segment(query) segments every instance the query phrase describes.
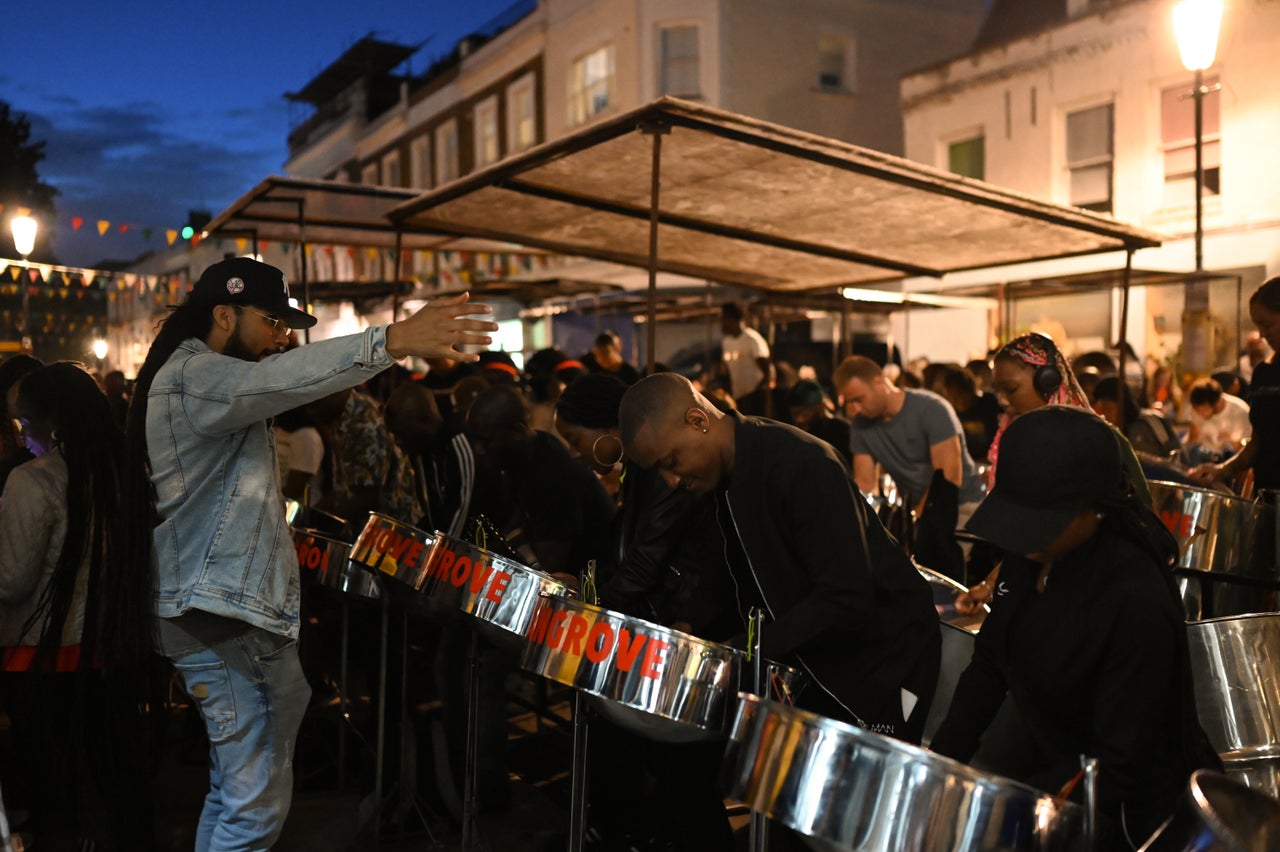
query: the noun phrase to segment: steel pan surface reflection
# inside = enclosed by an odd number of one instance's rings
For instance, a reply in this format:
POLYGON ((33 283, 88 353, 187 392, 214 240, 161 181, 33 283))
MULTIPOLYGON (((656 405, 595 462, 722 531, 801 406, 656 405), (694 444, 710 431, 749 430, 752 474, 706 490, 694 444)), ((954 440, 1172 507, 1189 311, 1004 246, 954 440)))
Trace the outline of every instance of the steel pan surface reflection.
POLYGON ((1272 852, 1280 848, 1280 801, 1249 789, 1218 773, 1200 769, 1192 774, 1188 788, 1170 820, 1141 847, 1140 852, 1272 852))
POLYGON ((349 560, 351 545, 310 529, 293 529, 293 540, 302 576, 313 580, 320 586, 358 598, 374 600, 380 598, 381 592, 378 577, 363 566, 349 560))
POLYGON ((496 641, 519 643, 527 633, 542 595, 556 597, 570 594, 569 586, 547 574, 458 539, 436 532, 434 542, 427 557, 421 590, 435 605, 474 616, 488 636, 496 641))
POLYGON ((1219 753, 1229 776, 1274 796, 1280 796, 1280 614, 1257 614, 1195 622, 1187 624, 1190 661, 1199 720, 1215 750, 1219 753))
POLYGON ((426 581, 427 557, 436 536, 378 512, 371 512, 363 529, 352 547, 350 559, 370 570, 416 590, 421 590, 426 581))
MULTIPOLYGON (((596 710, 615 724, 655 740, 676 743, 722 738, 727 734, 736 695, 750 677, 749 666, 740 650, 573 599, 543 598, 527 635, 522 665, 528 671, 581 690, 593 697, 596 710)), ((803 684, 796 670, 769 662, 764 668, 771 687, 785 695, 797 693, 803 684)))
POLYGON ((802 710, 742 694, 732 734, 731 765, 725 766, 728 796, 805 835, 812 848, 823 850, 966 852, 1001 852, 1005 850, 1070 850, 1082 835, 1082 810, 1028 786, 981 772, 922 749, 802 710))

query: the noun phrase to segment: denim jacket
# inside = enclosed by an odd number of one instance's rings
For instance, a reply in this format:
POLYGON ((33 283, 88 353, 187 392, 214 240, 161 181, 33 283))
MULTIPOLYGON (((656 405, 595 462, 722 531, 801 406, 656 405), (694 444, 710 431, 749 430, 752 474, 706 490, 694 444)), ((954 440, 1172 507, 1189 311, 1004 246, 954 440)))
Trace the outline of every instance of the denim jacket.
POLYGON ((197 338, 184 341, 155 376, 148 396, 146 439, 160 522, 154 532, 157 579, 157 616, 173 618, 193 608, 238 620, 289 637, 297 637, 299 622, 299 571, 289 527, 285 520, 270 417, 363 382, 394 363, 385 349, 385 327, 373 327, 361 333, 309 344, 255 363, 216 353, 197 338))

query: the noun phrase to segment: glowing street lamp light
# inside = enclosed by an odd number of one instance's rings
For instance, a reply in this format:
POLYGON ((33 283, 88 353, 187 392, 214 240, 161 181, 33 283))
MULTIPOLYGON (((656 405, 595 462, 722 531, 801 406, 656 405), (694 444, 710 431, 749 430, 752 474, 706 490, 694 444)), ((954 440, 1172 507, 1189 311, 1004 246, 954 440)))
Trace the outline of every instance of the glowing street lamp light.
POLYGON ((25 261, 34 249, 35 240, 38 229, 38 222, 32 217, 26 214, 14 216, 11 221, 11 232, 16 251, 25 261))
MULTIPOLYGON (((25 267, 29 255, 33 252, 38 226, 36 219, 24 213, 12 217, 10 227, 15 249, 20 256, 25 267)), ((29 325, 29 276, 21 282, 21 324, 22 344, 25 349, 31 350, 31 341, 29 325)))
POLYGON ((1215 60, 1223 7, 1223 0, 1182 0, 1174 7, 1173 14, 1175 33, 1182 62, 1185 68, 1195 74, 1193 97, 1195 109, 1195 256, 1196 272, 1203 272, 1203 191, 1204 179, 1203 156, 1203 100, 1208 91, 1204 85, 1203 72, 1211 66, 1215 60))

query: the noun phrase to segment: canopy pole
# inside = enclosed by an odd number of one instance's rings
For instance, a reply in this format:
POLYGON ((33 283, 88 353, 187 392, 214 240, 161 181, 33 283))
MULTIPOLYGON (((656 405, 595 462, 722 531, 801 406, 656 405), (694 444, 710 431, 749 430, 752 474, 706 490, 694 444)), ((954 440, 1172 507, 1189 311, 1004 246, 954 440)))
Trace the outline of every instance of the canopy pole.
POLYGON ((402 265, 402 244, 403 230, 397 229, 395 233, 395 255, 393 263, 393 277, 392 282, 393 286, 392 305, 392 321, 399 321, 401 304, 399 289, 399 283, 401 279, 402 265))
POLYGON ((648 292, 646 339, 647 373, 652 374, 656 366, 656 283, 658 251, 659 200, 661 153, 661 138, 670 132, 669 124, 659 121, 643 122, 640 127, 641 132, 652 137, 653 143, 651 174, 651 191, 649 225, 648 292))
MULTIPOLYGON (((308 259, 306 248, 304 198, 287 199, 296 202, 298 212, 299 246, 301 254, 300 265, 303 300, 302 310, 309 312, 311 308, 310 287, 307 267, 308 259)), ((303 329, 304 343, 310 343, 310 328, 303 329)))
POLYGON ((1122 302, 1118 345, 1119 353, 1118 359, 1117 416, 1116 428, 1123 434, 1128 424, 1125 413, 1127 400, 1129 393, 1126 370, 1128 344, 1127 337, 1127 325, 1129 316, 1131 279, 1134 250, 1130 247, 1126 251, 1126 260, 1122 282, 1122 302))

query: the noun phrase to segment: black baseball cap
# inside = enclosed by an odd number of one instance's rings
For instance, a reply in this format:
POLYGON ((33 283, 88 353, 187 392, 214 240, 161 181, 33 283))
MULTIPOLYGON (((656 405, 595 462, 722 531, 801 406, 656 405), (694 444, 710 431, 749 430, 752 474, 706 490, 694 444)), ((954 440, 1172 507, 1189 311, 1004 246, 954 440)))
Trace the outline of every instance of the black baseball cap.
POLYGON ((316 325, 317 318, 291 305, 287 279, 282 270, 248 257, 236 257, 220 261, 207 268, 196 282, 191 293, 191 301, 209 305, 227 304, 254 307, 279 318, 291 328, 306 329, 316 325))
POLYGON ((999 441, 995 484, 967 524, 966 529, 1009 552, 1026 555, 1041 552, 1058 537, 1081 511, 1123 491, 1126 482, 1117 434, 1104 420, 1092 412, 1078 407, 1051 405, 1022 414, 1011 421, 999 441))

